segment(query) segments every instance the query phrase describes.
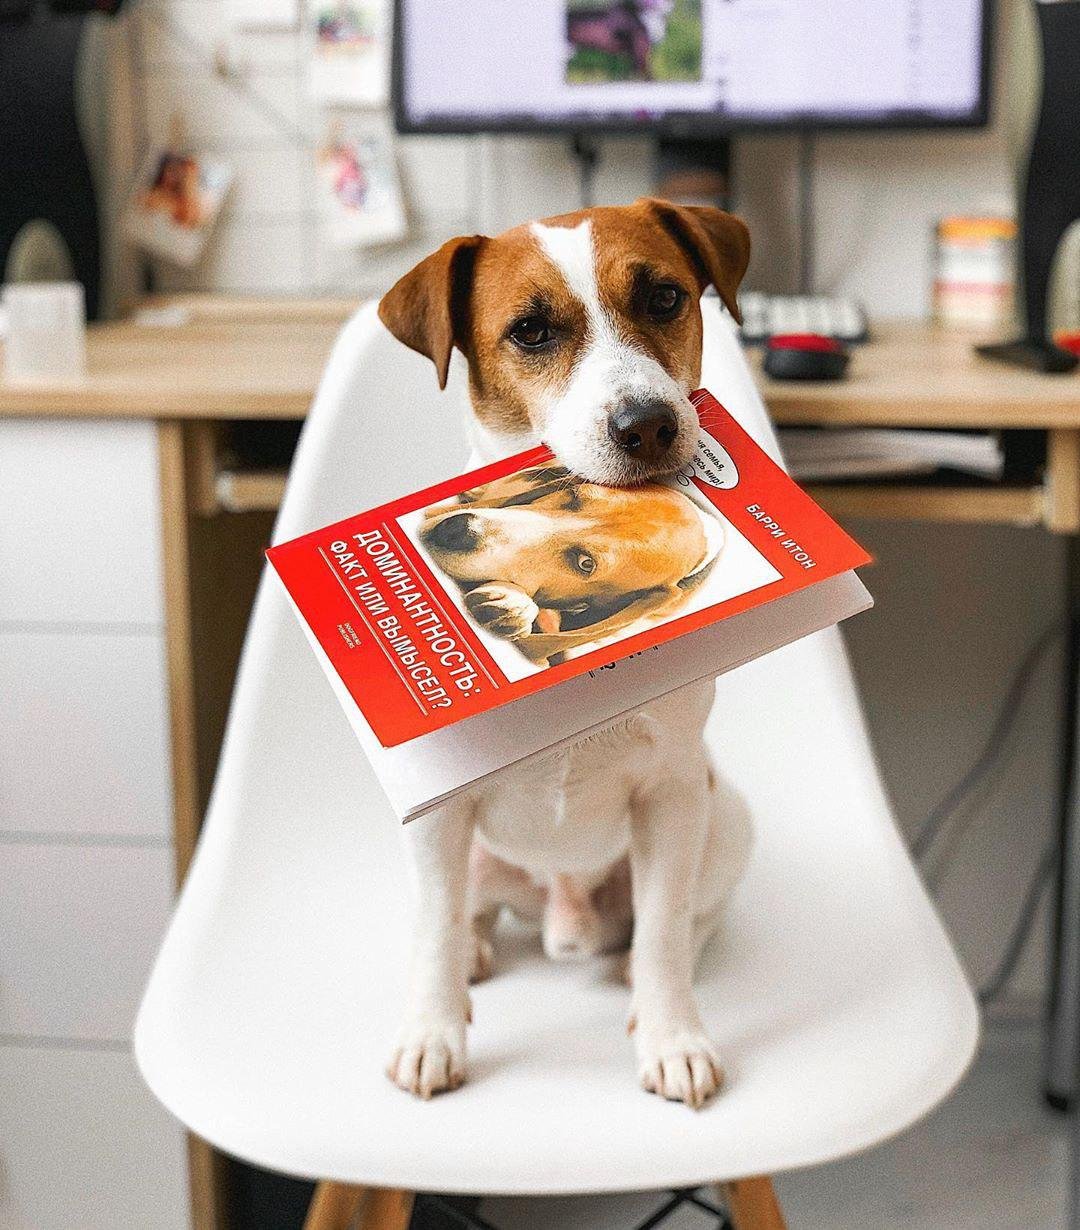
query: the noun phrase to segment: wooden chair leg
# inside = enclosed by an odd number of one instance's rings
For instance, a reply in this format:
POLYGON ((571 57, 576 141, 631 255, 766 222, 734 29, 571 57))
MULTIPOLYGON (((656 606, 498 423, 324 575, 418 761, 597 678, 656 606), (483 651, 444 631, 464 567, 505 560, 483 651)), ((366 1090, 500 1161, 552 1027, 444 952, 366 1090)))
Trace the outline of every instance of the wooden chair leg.
POLYGON ((369 1192, 359 1219, 356 1224, 356 1230, 408 1230, 415 1198, 413 1193, 401 1190, 372 1188, 369 1192))
POLYGON ((719 1194, 728 1211, 735 1230, 786 1230, 786 1223, 770 1178, 765 1175, 726 1182, 719 1186, 719 1194))
POLYGON ((324 1181, 317 1184, 304 1224, 304 1230, 349 1230, 365 1200, 367 1189, 346 1184, 324 1181))

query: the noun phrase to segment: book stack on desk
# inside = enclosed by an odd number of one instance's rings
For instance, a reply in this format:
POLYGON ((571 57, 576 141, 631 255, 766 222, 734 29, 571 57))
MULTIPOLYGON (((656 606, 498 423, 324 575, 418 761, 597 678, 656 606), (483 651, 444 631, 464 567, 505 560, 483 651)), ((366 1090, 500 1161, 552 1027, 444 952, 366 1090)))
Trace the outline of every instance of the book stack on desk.
POLYGON ((798 481, 852 480, 929 474, 945 470, 986 479, 999 479, 1003 474, 1005 457, 998 435, 990 433, 922 430, 835 429, 785 429, 779 433, 782 448, 790 473, 798 481))

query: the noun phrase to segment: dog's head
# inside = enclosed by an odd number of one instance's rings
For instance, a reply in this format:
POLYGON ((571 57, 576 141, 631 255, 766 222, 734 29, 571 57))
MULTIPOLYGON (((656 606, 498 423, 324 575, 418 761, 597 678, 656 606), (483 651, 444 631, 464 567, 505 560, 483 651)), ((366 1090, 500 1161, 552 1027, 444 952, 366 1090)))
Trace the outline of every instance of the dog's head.
POLYGON ((688 498, 670 487, 652 484, 632 492, 585 482, 560 465, 530 469, 464 493, 455 503, 428 509, 420 528, 421 540, 439 568, 466 590, 492 582, 513 587, 556 618, 547 622, 546 632, 588 631, 587 640, 601 624, 606 635, 627 623, 674 608, 705 578, 723 542, 719 523, 705 516, 688 498))
POLYGON ((399 281, 380 302, 379 316, 397 338, 433 361, 443 388, 455 345, 468 361, 470 392, 478 422, 496 438, 518 443, 542 438, 573 472, 595 483, 628 486, 680 468, 691 459, 698 422, 687 395, 700 380, 702 329, 699 297, 710 283, 738 319, 735 295, 749 259, 749 235, 741 220, 716 208, 676 206, 661 200, 643 199, 630 206, 596 208, 521 226, 493 239, 474 235, 451 240, 399 281))

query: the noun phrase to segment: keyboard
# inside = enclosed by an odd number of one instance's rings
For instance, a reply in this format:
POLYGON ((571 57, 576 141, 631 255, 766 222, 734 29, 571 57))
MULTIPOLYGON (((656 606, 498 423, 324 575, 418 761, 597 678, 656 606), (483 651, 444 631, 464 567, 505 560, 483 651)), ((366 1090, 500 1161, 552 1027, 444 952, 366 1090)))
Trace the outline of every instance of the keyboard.
POLYGON ((738 296, 743 318, 740 334, 746 344, 760 344, 777 334, 813 333, 833 338, 843 343, 858 343, 868 340, 867 320, 863 309, 852 299, 820 295, 775 295, 749 291, 738 296))

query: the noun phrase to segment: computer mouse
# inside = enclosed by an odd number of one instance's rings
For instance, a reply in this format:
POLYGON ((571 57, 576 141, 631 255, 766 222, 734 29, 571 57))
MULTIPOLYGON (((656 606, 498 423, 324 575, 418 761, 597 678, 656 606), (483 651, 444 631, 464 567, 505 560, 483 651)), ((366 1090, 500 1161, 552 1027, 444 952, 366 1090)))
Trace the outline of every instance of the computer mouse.
POLYGON ((836 380, 844 376, 850 357, 843 345, 834 339, 821 335, 808 333, 775 335, 767 341, 763 365, 764 372, 775 380, 836 380))

